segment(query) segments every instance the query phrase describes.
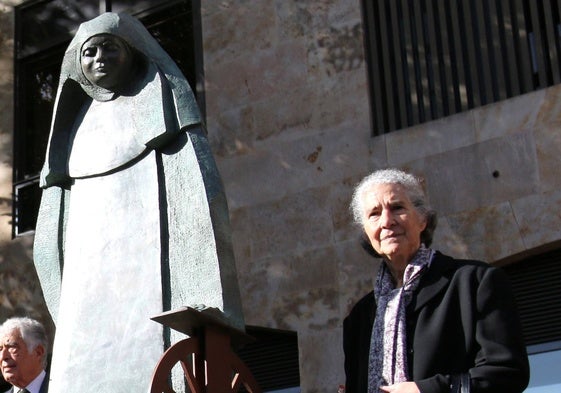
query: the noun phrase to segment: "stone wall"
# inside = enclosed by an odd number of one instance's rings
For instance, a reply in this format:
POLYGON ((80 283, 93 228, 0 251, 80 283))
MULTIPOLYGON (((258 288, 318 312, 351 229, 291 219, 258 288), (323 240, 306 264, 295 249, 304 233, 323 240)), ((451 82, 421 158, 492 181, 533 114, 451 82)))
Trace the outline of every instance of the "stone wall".
POLYGON ((559 188, 561 184, 559 173, 561 141, 559 130, 561 123, 559 101, 561 89, 556 86, 462 114, 378 138, 375 143, 387 151, 386 163, 408 168, 425 176, 431 201, 441 216, 435 242, 441 249, 454 255, 482 259, 490 262, 505 263, 536 249, 556 246, 561 237, 561 216, 557 213, 560 202, 559 188))
POLYGON ((235 245, 246 322, 250 324, 298 331, 302 387, 304 392, 334 392, 344 380, 342 369, 341 325, 343 316, 352 302, 368 291, 375 266, 357 245, 357 234, 351 226, 347 206, 352 187, 370 168, 370 119, 359 1, 252 1, 203 3, 203 26, 208 127, 224 180, 231 210, 235 245))
MULTIPOLYGON (((440 218, 433 246, 454 256, 476 258, 499 264, 541 247, 555 245, 561 238, 561 191, 560 163, 561 87, 547 89, 415 127, 372 138, 362 36, 360 1, 330 0, 227 0, 202 2, 202 17, 206 104, 209 135, 225 183, 232 219, 233 235, 245 316, 247 324, 298 331, 302 392, 332 392, 344 381, 341 342, 341 321, 355 301, 369 291, 379 262, 368 258, 358 245, 358 230, 352 227, 348 207, 353 185, 372 169, 390 166, 403 167, 425 177, 429 197, 440 218)), ((11 240, 12 74, 12 14, 6 5, 0 13, 0 181, 0 318, 20 311, 43 317, 44 309, 31 262, 32 235, 11 240)))
POLYGON ((352 304, 371 287, 378 262, 369 260, 357 246, 357 232, 351 225, 347 208, 354 183, 374 168, 399 166, 425 177, 430 200, 440 216, 433 246, 452 255, 501 264, 540 247, 553 245, 561 239, 561 216, 555 213, 559 198, 558 153, 561 141, 556 130, 560 118, 556 103, 561 88, 554 87, 429 123, 373 138, 371 132, 359 2, 329 1, 260 2, 221 3, 215 7, 204 6, 205 72, 209 129, 226 184, 232 214, 235 244, 247 323, 297 331, 299 336, 302 387, 304 392, 329 392, 342 382, 341 322, 352 304))

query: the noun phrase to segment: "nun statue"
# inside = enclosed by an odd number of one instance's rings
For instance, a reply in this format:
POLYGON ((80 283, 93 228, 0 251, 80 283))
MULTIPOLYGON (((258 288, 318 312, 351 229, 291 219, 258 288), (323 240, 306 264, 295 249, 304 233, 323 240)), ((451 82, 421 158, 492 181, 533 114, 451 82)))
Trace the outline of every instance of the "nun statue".
POLYGON ((138 20, 125 14, 106 13, 81 25, 64 55, 45 161, 39 181, 43 191, 35 237, 34 260, 47 305, 56 326, 49 390, 55 393, 70 391, 119 393, 147 391, 154 367, 173 339, 169 330, 149 318, 183 306, 217 308, 232 328, 244 331, 244 324, 230 234, 227 204, 223 188, 193 93, 177 66, 138 20))

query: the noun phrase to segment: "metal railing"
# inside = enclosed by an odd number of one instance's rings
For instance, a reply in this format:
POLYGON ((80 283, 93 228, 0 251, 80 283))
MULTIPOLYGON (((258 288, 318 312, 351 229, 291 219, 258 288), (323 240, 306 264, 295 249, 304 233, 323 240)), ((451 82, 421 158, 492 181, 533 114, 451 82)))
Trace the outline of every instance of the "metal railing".
POLYGON ((376 135, 422 123, 554 85, 561 81, 561 25, 561 0, 363 0, 364 25, 374 130, 376 135))

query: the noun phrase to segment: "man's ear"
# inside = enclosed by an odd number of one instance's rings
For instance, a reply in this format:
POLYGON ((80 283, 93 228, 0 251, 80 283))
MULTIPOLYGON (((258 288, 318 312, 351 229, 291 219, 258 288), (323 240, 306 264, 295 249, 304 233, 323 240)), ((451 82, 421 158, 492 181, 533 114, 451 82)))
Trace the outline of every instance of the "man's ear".
POLYGON ((40 357, 43 357, 45 354, 45 348, 43 345, 39 344, 34 348, 33 353, 40 357))

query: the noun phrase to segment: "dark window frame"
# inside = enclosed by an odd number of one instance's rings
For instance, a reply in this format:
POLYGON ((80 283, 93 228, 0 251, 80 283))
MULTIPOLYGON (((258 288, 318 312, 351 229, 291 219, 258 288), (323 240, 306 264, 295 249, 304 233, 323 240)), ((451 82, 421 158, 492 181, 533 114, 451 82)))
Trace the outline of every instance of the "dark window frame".
MULTIPOLYGON (((293 388, 300 387, 300 374, 298 340, 297 332, 293 331, 246 325, 246 333, 255 340, 235 350, 238 356, 250 370, 257 383, 264 393, 293 388)), ((247 389, 243 388, 239 391, 245 393, 247 389)))
POLYGON ((559 295, 561 291, 561 243, 555 247, 547 245, 517 261, 506 265, 502 267, 510 278, 515 300, 517 304, 527 349, 529 354, 561 350, 561 299, 559 295))

